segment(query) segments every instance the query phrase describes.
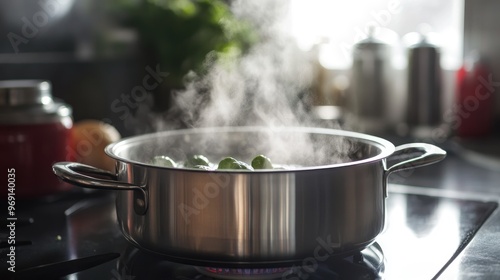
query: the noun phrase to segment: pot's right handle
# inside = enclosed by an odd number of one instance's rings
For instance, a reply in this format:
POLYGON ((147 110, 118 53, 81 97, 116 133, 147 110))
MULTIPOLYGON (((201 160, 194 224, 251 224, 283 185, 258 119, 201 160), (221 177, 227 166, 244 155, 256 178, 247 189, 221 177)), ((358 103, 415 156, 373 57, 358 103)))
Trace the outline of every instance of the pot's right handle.
POLYGON ((442 160, 446 157, 446 151, 434 145, 429 144, 425 143, 410 143, 412 144, 407 144, 396 147, 395 152, 387 158, 384 162, 385 165, 388 160, 399 161, 391 166, 385 166, 384 187, 384 193, 387 197, 387 180, 388 176, 394 172, 423 166, 431 164, 438 162, 442 160))
POLYGON ((145 187, 123 182, 117 181, 117 176, 111 172, 80 163, 70 162, 58 162, 53 165, 53 171, 55 175, 64 181, 69 183, 75 185, 87 188, 105 190, 130 190, 134 191, 134 210, 139 215, 143 215, 147 212, 148 204, 148 195, 145 187), (111 179, 105 179, 89 176, 91 175, 110 178, 111 179))

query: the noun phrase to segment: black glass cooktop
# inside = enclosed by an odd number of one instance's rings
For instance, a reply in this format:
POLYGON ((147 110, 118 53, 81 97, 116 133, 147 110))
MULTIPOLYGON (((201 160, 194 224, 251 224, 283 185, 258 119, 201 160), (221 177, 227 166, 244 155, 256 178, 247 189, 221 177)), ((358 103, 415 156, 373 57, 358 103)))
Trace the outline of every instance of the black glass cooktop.
MULTIPOLYGON (((318 263, 314 270, 300 267, 289 268, 233 269, 215 267, 203 268, 170 262, 158 256, 143 252, 131 246, 122 236, 117 226, 113 196, 108 193, 74 193, 38 201, 18 201, 17 207, 15 262, 15 274, 6 269, 12 265, 7 263, 11 249, 7 241, 10 233, 5 225, 0 230, 0 279, 8 279, 14 275, 26 279, 57 279, 61 275, 67 275, 63 279, 73 280, 86 279, 92 280, 189 279, 354 279, 432 279, 439 275, 468 243, 497 206, 497 203, 473 199, 444 197, 440 195, 401 191, 390 193, 387 201, 386 228, 373 245, 354 256, 332 257, 318 263), (85 259, 67 263, 69 259, 85 259), (70 275, 66 274, 88 268, 70 275), (50 264, 45 267, 37 267, 45 264, 50 264)), ((4 200, 0 209, 8 209, 4 200)), ((7 223, 4 213, 1 219, 7 223)))
POLYGON ((327 279, 350 279, 354 280, 359 279, 382 279, 384 268, 383 252, 380 246, 376 243, 361 252, 348 257, 331 257, 319 262, 317 266, 303 266, 299 265, 291 267, 245 268, 196 267, 194 266, 175 263, 162 259, 161 257, 145 253, 130 245, 122 254, 117 263, 118 270, 127 275, 137 276, 140 279, 165 279, 165 275, 172 279, 179 280, 196 279, 200 280, 227 279, 251 280, 258 279, 308 279, 312 280, 327 279))

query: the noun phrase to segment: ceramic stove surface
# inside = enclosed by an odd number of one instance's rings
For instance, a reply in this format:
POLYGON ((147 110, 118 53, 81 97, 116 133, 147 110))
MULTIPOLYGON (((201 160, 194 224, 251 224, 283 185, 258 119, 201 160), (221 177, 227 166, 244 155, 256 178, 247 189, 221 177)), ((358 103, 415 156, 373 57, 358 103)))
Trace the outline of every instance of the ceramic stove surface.
POLYGON ((243 280, 266 279, 349 279, 353 280, 362 279, 368 280, 373 279, 383 279, 384 267, 384 256, 381 246, 375 243, 362 251, 349 256, 337 257, 330 257, 315 264, 304 266, 299 264, 289 267, 242 268, 230 267, 202 267, 176 263, 166 260, 160 256, 144 252, 129 245, 118 261, 118 266, 119 270, 124 271, 129 275, 133 275, 141 279, 165 279, 165 275, 171 279, 176 280, 197 279, 201 280, 222 279, 243 280))
POLYGON ((308 279, 312 280, 321 279, 345 279, 358 280, 383 279, 384 269, 384 257, 382 249, 379 244, 375 243, 362 251, 350 256, 338 257, 331 257, 320 262, 306 266, 297 265, 290 267, 243 268, 203 267, 181 264, 168 261, 159 256, 146 253, 130 245, 124 252, 118 261, 118 266, 119 270, 124 271, 129 275, 133 275, 139 279, 165 279, 165 276, 169 276, 169 279, 178 280, 197 279, 201 280, 222 279, 247 280, 262 279, 308 279))
MULTIPOLYGON (((16 274, 7 271, 7 263, 9 248, 6 243, 0 243, 0 279, 6 279, 14 275, 21 276, 25 279, 54 279, 64 275, 67 280, 88 279, 93 280, 184 279, 252 279, 243 277, 246 270, 240 270, 241 275, 229 275, 229 269, 221 267, 198 268, 188 265, 170 262, 157 256, 142 252, 131 246, 122 236, 117 225, 113 196, 103 192, 84 193, 78 192, 42 201, 19 201, 16 228, 16 274), (67 260, 87 258, 79 262, 68 263, 67 260), (41 264, 53 264, 48 267, 37 270, 41 264), (72 270, 79 272, 68 275, 72 270)), ((314 270, 309 267, 297 267, 293 270, 286 268, 276 268, 274 275, 257 278, 292 279, 431 279, 443 272, 469 242, 497 206, 496 202, 475 199, 446 197, 434 194, 412 193, 400 188, 399 191, 390 193, 387 199, 386 228, 378 238, 376 245, 365 249, 360 256, 350 256, 346 258, 329 258, 324 261, 319 261, 314 270)), ((3 226, 0 232, 0 241, 6 241, 8 233, 3 226)))

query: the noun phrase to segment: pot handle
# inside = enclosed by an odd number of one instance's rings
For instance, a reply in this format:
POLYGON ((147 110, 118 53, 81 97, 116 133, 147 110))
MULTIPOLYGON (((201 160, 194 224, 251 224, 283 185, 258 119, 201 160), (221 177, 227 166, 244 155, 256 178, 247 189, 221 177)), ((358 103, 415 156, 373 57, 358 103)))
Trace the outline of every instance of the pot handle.
POLYGON ((412 144, 407 144, 396 147, 395 152, 391 155, 384 161, 384 165, 386 165, 388 160, 400 161, 389 167, 385 166, 384 186, 384 193, 387 198, 387 179, 389 175, 395 172, 431 164, 438 162, 442 160, 446 157, 446 152, 437 146, 425 143, 410 143, 412 144))
POLYGON ((53 171, 55 175, 64 181, 80 187, 103 190, 130 190, 134 191, 134 210, 139 215, 144 215, 146 212, 149 204, 147 191, 145 187, 123 182, 117 181, 117 175, 111 172, 80 163, 70 162, 58 162, 53 165, 53 171), (89 176, 91 175, 105 177, 110 179, 105 179, 89 176))

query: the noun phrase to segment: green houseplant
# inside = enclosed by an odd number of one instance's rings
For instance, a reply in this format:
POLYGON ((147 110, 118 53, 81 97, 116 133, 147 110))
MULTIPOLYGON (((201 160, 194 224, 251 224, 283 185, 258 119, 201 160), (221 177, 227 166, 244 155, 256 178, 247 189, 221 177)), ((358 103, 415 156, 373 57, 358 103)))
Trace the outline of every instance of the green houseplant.
POLYGON ((256 40, 256 36, 251 27, 247 22, 237 19, 231 12, 227 4, 219 0, 113 0, 114 8, 125 13, 122 19, 124 24, 137 30, 139 37, 142 51, 147 55, 149 60, 160 64, 162 71, 170 73, 165 82, 169 88, 181 88, 183 84, 183 77, 191 71, 203 72, 204 61, 209 54, 213 52, 227 56, 237 55, 245 51, 256 40))

